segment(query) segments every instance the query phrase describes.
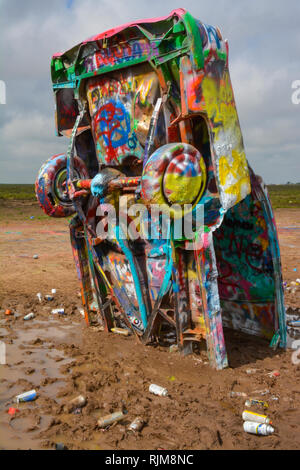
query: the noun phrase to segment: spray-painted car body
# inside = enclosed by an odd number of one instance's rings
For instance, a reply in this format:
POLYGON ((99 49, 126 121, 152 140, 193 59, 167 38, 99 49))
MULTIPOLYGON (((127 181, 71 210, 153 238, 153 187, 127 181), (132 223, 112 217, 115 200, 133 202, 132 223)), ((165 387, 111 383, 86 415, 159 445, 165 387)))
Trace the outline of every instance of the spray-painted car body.
MULTIPOLYGON (((41 169, 36 184, 37 197, 47 214, 57 216, 65 216, 77 212, 70 224, 71 239, 87 322, 100 321, 107 330, 122 325, 130 329, 145 343, 156 338, 161 340, 169 328, 175 332, 179 349, 185 353, 192 352, 194 344, 206 339, 211 365, 220 369, 228 365, 223 329, 224 325, 286 345, 285 319, 279 250, 275 223, 266 189, 247 163, 241 131, 228 69, 228 44, 218 29, 198 21, 182 8, 174 11, 167 17, 131 23, 90 38, 67 52, 53 56, 51 67, 56 106, 57 134, 70 137, 67 155, 54 156, 41 169), (120 236, 122 228, 118 214, 113 237, 109 241, 99 237, 97 227, 106 225, 107 217, 103 212, 108 203, 114 204, 120 213, 119 200, 124 196, 128 207, 138 201, 150 208, 151 204, 179 205, 190 204, 193 219, 201 209, 204 218, 201 235, 192 239, 174 237, 172 226, 166 237, 154 238, 153 231, 160 231, 157 219, 147 211, 146 218, 153 230, 147 240, 120 236), (135 186, 139 189, 135 193, 129 189, 135 186)), ((125 214, 129 223, 136 223, 130 211, 125 214)), ((173 222, 181 216, 172 212, 173 222)))

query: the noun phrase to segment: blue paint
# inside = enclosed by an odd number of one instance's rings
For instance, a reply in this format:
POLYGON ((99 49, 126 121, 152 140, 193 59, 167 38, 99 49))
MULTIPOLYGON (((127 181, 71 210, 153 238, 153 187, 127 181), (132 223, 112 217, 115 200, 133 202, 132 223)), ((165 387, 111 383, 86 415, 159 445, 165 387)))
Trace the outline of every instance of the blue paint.
POLYGON ((115 226, 115 233, 116 237, 122 249, 130 264, 131 271, 133 278, 138 302, 140 309, 141 317, 144 329, 146 328, 147 324, 147 313, 146 308, 144 304, 138 276, 134 263, 133 256, 131 251, 125 244, 122 237, 120 237, 119 231, 122 230, 120 226, 115 226))

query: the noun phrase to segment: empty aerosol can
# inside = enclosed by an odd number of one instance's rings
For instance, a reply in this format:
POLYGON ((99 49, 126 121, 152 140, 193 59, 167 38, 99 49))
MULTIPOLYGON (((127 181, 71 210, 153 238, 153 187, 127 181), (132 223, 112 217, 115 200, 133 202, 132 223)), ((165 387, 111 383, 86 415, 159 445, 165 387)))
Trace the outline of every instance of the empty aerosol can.
POLYGON ((168 393, 167 389, 155 384, 151 384, 149 387, 149 392, 150 392, 156 395, 160 396, 164 396, 164 397, 168 395, 168 393))
POLYGON ((15 399, 16 403, 23 402, 32 401, 36 399, 37 394, 35 390, 31 390, 31 391, 26 392, 15 397, 15 399))
POLYGON ((136 417, 133 422, 128 426, 128 431, 137 432, 141 431, 141 430, 145 424, 143 419, 140 417, 136 417))
POLYGON ((56 309, 52 309, 51 314, 54 314, 65 315, 65 311, 64 308, 58 308, 56 309))
POLYGON ((86 399, 83 395, 79 395, 70 401, 70 405, 74 406, 75 407, 82 407, 86 404, 87 400, 86 399))
POLYGON ((254 406, 260 406, 264 408, 268 408, 268 403, 264 401, 256 399, 252 399, 246 400, 245 405, 245 406, 249 407, 254 406))
POLYGON ((244 431, 253 434, 266 436, 271 434, 274 432, 274 428, 268 424, 264 424, 251 421, 245 421, 243 424, 244 431))
POLYGON ((35 318, 35 316, 33 312, 32 312, 28 314, 23 318, 25 321, 30 320, 34 318, 35 318))
POLYGON ((101 428, 105 428, 115 422, 122 420, 125 416, 123 412, 121 411, 119 411, 108 415, 106 415, 98 420, 98 426, 101 428))
POLYGON ((245 410, 242 415, 243 420, 246 421, 252 421, 257 423, 268 424, 271 422, 270 418, 269 418, 265 415, 260 414, 250 411, 245 410))

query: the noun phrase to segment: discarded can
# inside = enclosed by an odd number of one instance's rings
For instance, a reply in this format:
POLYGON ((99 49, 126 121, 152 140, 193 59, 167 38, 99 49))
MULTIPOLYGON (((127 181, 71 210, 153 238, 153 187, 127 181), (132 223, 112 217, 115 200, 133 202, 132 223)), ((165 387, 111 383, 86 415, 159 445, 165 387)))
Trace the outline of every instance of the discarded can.
POLYGON ((65 311, 64 308, 58 308, 56 309, 52 309, 51 314, 54 314, 65 315, 65 311))
POLYGON ((119 328, 111 328, 111 331, 114 333, 122 335, 127 336, 129 335, 129 331, 127 329, 119 328))
POLYGON ((274 432, 274 428, 268 424, 264 424, 251 421, 245 421, 243 424, 244 431, 253 434, 266 436, 271 434, 274 432))
POLYGON ((296 328, 299 328, 300 326, 300 320, 295 321, 297 320, 293 321, 291 321, 287 322, 288 326, 296 328))
POLYGON ((270 418, 265 415, 260 414, 250 411, 245 410, 242 414, 242 417, 244 421, 252 421, 258 423, 266 424, 270 424, 271 422, 270 418))
POLYGON ((247 394, 243 392, 235 391, 231 391, 229 394, 229 396, 233 398, 236 397, 247 397, 247 394))
POLYGON ((54 297, 48 294, 47 295, 46 293, 45 298, 47 301, 51 301, 55 298, 54 297))
POLYGON ((278 377, 280 376, 280 372, 277 370, 275 370, 267 374, 269 377, 278 377))
POLYGON ((270 393, 270 390, 268 389, 263 389, 261 390, 256 390, 251 393, 254 394, 266 395, 270 393))
POLYGON ((168 395, 168 393, 167 389, 155 384, 151 384, 149 387, 149 392, 150 392, 156 395, 160 396, 164 396, 164 397, 168 395))
POLYGON ((264 408, 268 408, 268 403, 264 401, 256 399, 250 399, 245 401, 245 406, 249 407, 254 406, 260 406, 264 408))
POLYGON ((34 318, 35 318, 35 316, 33 312, 32 312, 28 314, 23 318, 25 321, 30 320, 34 318))
POLYGON ((104 428, 114 423, 115 422, 122 420, 125 416, 123 412, 121 411, 119 411, 108 415, 106 415, 98 420, 98 425, 100 428, 104 428))
POLYGON ((128 426, 128 431, 137 432, 141 431, 145 423, 141 417, 136 417, 133 422, 128 426))
POLYGON ((37 296, 40 303, 42 302, 42 294, 41 293, 37 293, 37 296))
POLYGON ((250 375, 254 374, 259 370, 257 369, 247 369, 246 372, 249 376, 250 375))
POLYGON ((67 450, 67 447, 62 443, 56 443, 55 448, 57 450, 67 450))
POLYGON ((77 408, 82 407, 86 404, 87 400, 85 399, 87 398, 82 395, 80 395, 76 397, 69 402, 70 404, 77 408))
POLYGON ((32 401, 36 399, 37 395, 37 394, 35 390, 31 390, 31 391, 26 392, 15 397, 15 399, 16 403, 23 402, 32 401))
POLYGON ((169 347, 169 351, 172 352, 178 352, 178 346, 177 344, 173 344, 169 347))

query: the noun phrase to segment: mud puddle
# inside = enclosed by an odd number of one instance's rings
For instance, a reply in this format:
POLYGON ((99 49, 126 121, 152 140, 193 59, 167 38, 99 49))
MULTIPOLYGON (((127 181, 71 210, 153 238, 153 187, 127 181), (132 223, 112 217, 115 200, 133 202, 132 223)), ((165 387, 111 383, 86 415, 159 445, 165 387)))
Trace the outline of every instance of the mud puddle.
POLYGON ((59 406, 64 399, 60 392, 66 384, 68 374, 72 372, 71 364, 75 362, 73 358, 68 356, 62 349, 62 344, 71 344, 77 338, 80 324, 76 321, 70 324, 69 319, 62 319, 58 320, 51 318, 47 320, 35 320, 26 325, 22 323, 22 328, 13 329, 9 322, 6 328, 0 327, 0 337, 6 344, 6 364, 1 366, 0 371, 0 423, 1 449, 41 449, 41 440, 39 436, 41 432, 49 427, 53 418, 53 406, 59 406), (14 399, 17 395, 33 389, 37 390, 37 397, 35 401, 17 404, 14 399), (13 416, 8 413, 9 408, 16 408, 17 410, 13 416))

